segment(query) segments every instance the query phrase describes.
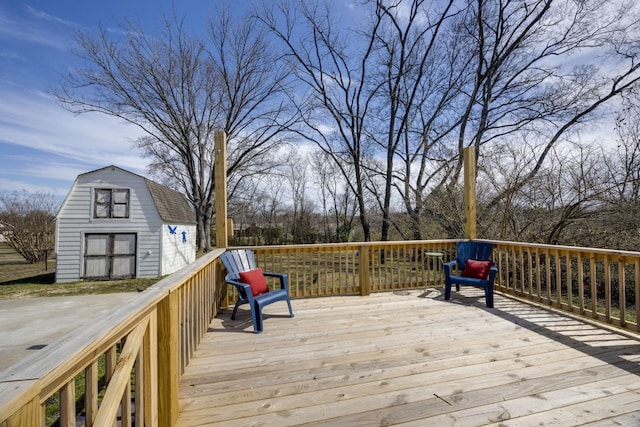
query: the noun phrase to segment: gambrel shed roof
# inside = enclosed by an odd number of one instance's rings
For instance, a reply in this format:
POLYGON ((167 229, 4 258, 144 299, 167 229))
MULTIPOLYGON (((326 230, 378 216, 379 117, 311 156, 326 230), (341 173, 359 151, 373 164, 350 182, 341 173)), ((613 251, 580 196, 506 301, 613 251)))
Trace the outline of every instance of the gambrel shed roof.
POLYGON ((183 194, 168 187, 159 184, 145 178, 145 181, 153 199, 159 214, 164 223, 196 224, 195 212, 191 208, 183 194))
POLYGON ((95 173, 107 169, 115 169, 127 173, 144 180, 153 200, 155 206, 163 222, 168 223, 192 225, 197 223, 195 213, 186 198, 183 194, 166 186, 157 183, 139 175, 113 165, 81 174, 78 177, 95 173))

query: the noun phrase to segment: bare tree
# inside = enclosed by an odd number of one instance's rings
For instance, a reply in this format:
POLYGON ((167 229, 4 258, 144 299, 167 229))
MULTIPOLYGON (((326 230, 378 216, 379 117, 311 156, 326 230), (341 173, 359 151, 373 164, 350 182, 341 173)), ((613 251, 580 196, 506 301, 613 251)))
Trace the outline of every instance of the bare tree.
POLYGON ((333 159, 358 201, 359 215, 365 241, 371 240, 371 231, 367 212, 366 175, 365 166, 371 155, 364 124, 377 88, 369 85, 370 69, 374 60, 373 50, 376 28, 356 44, 349 39, 355 34, 339 34, 337 27, 338 17, 332 16, 331 5, 326 2, 312 1, 303 3, 291 2, 282 2, 275 6, 266 4, 257 16, 273 34, 281 40, 287 50, 286 59, 290 62, 301 85, 303 96, 292 96, 291 100, 300 112, 304 126, 296 130, 298 135, 314 143, 333 159))
POLYGON ((288 163, 288 150, 286 133, 298 118, 290 106, 286 95, 291 89, 291 73, 287 64, 279 59, 279 53, 268 36, 252 17, 248 16, 239 21, 232 16, 227 9, 223 9, 216 20, 211 20, 209 26, 211 47, 208 51, 209 58, 221 88, 217 102, 223 129, 227 132, 229 142, 228 153, 228 177, 229 197, 233 200, 238 190, 244 189, 243 180, 255 181, 256 177, 260 179, 288 163))
MULTIPOLYGON (((462 149, 473 145, 484 168, 492 166, 488 158, 513 145, 526 143, 520 165, 494 165, 507 180, 494 182, 482 212, 503 218, 500 234, 515 232, 506 210, 526 199, 539 174, 549 177, 545 162, 556 165, 553 150, 617 99, 635 89, 640 79, 637 54, 638 6, 618 2, 529 0, 517 1, 478 0, 431 2, 424 0, 377 1, 359 5, 367 18, 356 32, 341 26, 329 3, 318 0, 310 2, 284 2, 265 6, 255 16, 285 49, 282 56, 254 21, 236 21, 224 10, 210 26, 210 38, 205 42, 189 35, 178 20, 167 21, 162 38, 147 38, 136 25, 127 24, 124 43, 111 42, 104 31, 96 38, 80 37, 82 52, 93 66, 68 79, 61 101, 76 111, 100 111, 121 117, 146 129, 148 134, 138 145, 155 158, 154 170, 187 191, 201 221, 203 249, 207 248, 213 205, 212 129, 225 129, 229 137, 229 197, 238 197, 258 176, 283 163, 272 149, 282 142, 286 130, 315 143, 331 161, 357 201, 357 209, 365 240, 371 240, 371 199, 381 213, 380 238, 386 240, 393 225, 405 237, 402 221, 393 219, 393 187, 400 195, 412 238, 422 239, 425 219, 436 222, 453 237, 461 234, 457 215, 444 208, 443 201, 458 209, 462 149), (284 101, 284 93, 302 120, 296 127, 284 101), (82 85, 98 88, 81 96, 74 96, 82 85), (297 86, 289 86, 290 71, 297 77, 297 86)), ((294 211, 307 207, 303 202, 294 211)))
MULTIPOLYGON (((602 201, 610 189, 603 166, 604 153, 598 148, 575 144, 565 144, 550 151, 546 163, 530 183, 522 187, 520 191, 502 199, 498 209, 493 209, 481 218, 480 223, 486 233, 498 239, 569 245, 583 244, 588 240, 590 244, 594 242, 585 234, 594 234, 591 225, 602 213, 605 207, 602 201)), ((492 166, 478 175, 483 182, 484 203, 520 179, 522 174, 526 174, 529 155, 536 148, 524 145, 519 147, 511 146, 504 146, 492 153, 499 166, 492 166)))
POLYGON ((121 25, 123 39, 112 39, 104 28, 94 37, 84 32, 78 35, 76 52, 87 64, 86 68, 77 70, 66 78, 55 95, 62 105, 77 113, 96 111, 118 117, 141 128, 147 134, 136 143, 145 153, 153 158, 152 172, 162 177, 164 182, 183 189, 196 211, 198 226, 198 248, 206 252, 211 246, 210 230, 214 206, 213 131, 219 129, 227 132, 229 151, 228 173, 232 196, 235 185, 246 177, 269 169, 268 152, 283 141, 279 136, 289 123, 290 116, 285 117, 280 97, 286 85, 287 72, 276 63, 266 40, 249 21, 235 22, 226 10, 218 15, 219 20, 210 22, 210 38, 207 42, 189 33, 179 18, 165 19, 162 34, 146 34, 136 23, 128 22, 121 25))
POLYGON ((350 240, 358 207, 355 195, 349 190, 349 186, 341 176, 336 165, 327 154, 320 150, 316 150, 310 157, 311 170, 314 174, 319 189, 325 240, 331 242, 345 242, 350 240))
POLYGON ((640 243, 640 182, 640 97, 636 94, 624 100, 616 121, 617 144, 611 148, 601 163, 600 167, 606 175, 609 188, 602 200, 604 208, 596 228, 604 230, 599 242, 613 248, 632 250, 637 250, 640 243))
POLYGON ((284 237, 281 224, 280 219, 286 208, 284 203, 285 193, 285 184, 282 176, 278 175, 271 175, 264 179, 263 197, 262 201, 256 200, 254 207, 257 211, 259 215, 261 225, 265 227, 264 243, 268 245, 279 244, 283 243, 280 239, 284 237))
POLYGON ((55 237, 55 227, 54 216, 60 204, 60 198, 54 194, 24 192, 0 193, 0 233, 4 237, 7 244, 25 259, 29 263, 45 262, 46 268, 49 255, 54 251, 55 237))
POLYGON ((461 118, 457 147, 459 153, 458 172, 461 167, 462 151, 465 146, 475 146, 478 154, 480 146, 494 141, 521 140, 523 135, 534 136, 545 143, 531 158, 527 172, 488 203, 490 207, 527 185, 541 169, 552 148, 568 136, 570 132, 594 117, 608 103, 636 87, 640 79, 640 59, 636 41, 639 33, 638 6, 629 2, 605 2, 593 0, 556 2, 549 0, 533 0, 514 2, 500 2, 489 0, 469 0, 467 14, 458 22, 458 29, 468 34, 467 43, 473 47, 469 60, 474 66, 474 78, 464 91, 468 96, 461 118))
POLYGON ((237 196, 229 201, 229 213, 234 219, 234 224, 239 230, 239 234, 236 238, 237 245, 250 244, 254 245, 265 244, 269 245, 281 244, 282 230, 280 218, 285 210, 283 202, 285 182, 281 174, 272 174, 253 180, 245 180, 243 189, 237 192, 237 196))
POLYGON ((434 4, 419 0, 402 0, 391 2, 377 1, 361 7, 369 21, 359 32, 350 32, 348 43, 327 2, 281 3, 275 8, 265 7, 260 19, 284 42, 306 96, 291 97, 306 120, 298 134, 313 141, 341 167, 354 167, 353 191, 357 195, 365 239, 370 238, 366 200, 369 194, 378 195, 378 208, 382 212, 381 239, 389 237, 392 186, 396 186, 413 225, 413 238, 421 238, 421 221, 429 191, 453 195, 461 173, 463 147, 474 146, 479 154, 481 145, 534 138, 545 143, 532 153, 527 171, 488 204, 490 208, 535 177, 552 148, 595 115, 612 100, 633 89, 640 77, 633 40, 638 31, 637 6, 591 0, 577 2, 472 0, 434 4), (604 57, 615 61, 606 67, 601 66, 604 57), (575 58, 573 66, 567 60, 583 52, 588 55, 575 58), (450 190, 438 190, 443 183, 452 186, 450 190), (594 61, 588 54, 599 55, 594 61))
MULTIPOLYGON (((414 0, 402 2, 387 2, 379 0, 376 5, 372 28, 377 31, 374 45, 377 61, 377 80, 373 82, 377 89, 373 117, 369 119, 366 129, 371 139, 376 142, 384 156, 379 173, 383 185, 371 185, 371 191, 378 195, 379 207, 382 213, 381 241, 388 240, 390 225, 390 209, 394 182, 403 182, 405 186, 396 186, 402 194, 407 213, 418 222, 414 227, 414 237, 420 238, 419 215, 416 211, 422 208, 421 194, 414 194, 418 199, 413 207, 408 186, 412 185, 412 164, 417 146, 422 153, 427 152, 430 147, 422 128, 416 135, 415 126, 421 110, 435 93, 429 91, 429 73, 437 68, 436 61, 440 62, 443 49, 439 34, 446 30, 448 21, 458 12, 453 6, 455 1, 445 1, 436 4, 422 0, 414 0), (396 167, 397 159, 401 163, 396 167)), ((454 86, 450 86, 439 94, 439 103, 450 99, 448 92, 457 90, 454 86)), ((455 75, 457 71, 449 69, 450 74, 455 75)), ((423 186, 425 182, 418 182, 417 186, 423 186)))
POLYGON ((330 213, 331 193, 332 188, 338 181, 333 174, 331 166, 333 166, 331 159, 327 158, 325 154, 320 150, 316 150, 309 155, 310 164, 314 181, 318 188, 319 201, 322 211, 322 233, 324 242, 330 242, 334 234, 330 213))
POLYGON ((291 206, 289 207, 290 211, 290 230, 293 243, 315 243, 317 235, 312 218, 315 207, 313 202, 307 195, 310 172, 308 166, 308 161, 307 157, 294 148, 289 154, 288 159, 288 164, 283 169, 283 175, 289 185, 291 206))
POLYGON ((608 174, 614 184, 612 194, 614 198, 625 202, 640 203, 640 95, 636 95, 625 99, 621 109, 617 115, 615 128, 617 136, 617 142, 616 147, 611 156, 606 158, 608 174))
MULTIPOLYGON (((556 182, 555 192, 563 185, 563 199, 537 213, 551 209, 554 213, 545 219, 556 227, 554 231, 543 226, 535 233, 539 237, 546 233, 544 241, 560 241, 563 233, 574 225, 583 222, 584 208, 596 199, 604 185, 595 165, 601 158, 585 148, 575 147, 584 162, 565 160, 562 164, 566 176, 562 182, 554 169, 560 160, 553 151, 600 114, 615 100, 637 88, 640 80, 639 60, 636 40, 640 33, 638 25, 638 7, 631 3, 588 1, 574 2, 555 2, 548 0, 509 2, 468 0, 465 9, 452 20, 451 33, 457 36, 443 39, 447 52, 456 52, 458 59, 452 67, 453 84, 460 88, 448 93, 453 96, 444 106, 458 106, 458 110, 443 110, 444 116, 457 117, 447 123, 456 127, 455 153, 449 157, 451 163, 431 152, 430 180, 438 175, 449 180, 450 188, 432 188, 437 201, 447 196, 457 207, 458 182, 462 165, 462 149, 474 145, 485 174, 483 178, 493 182, 488 191, 479 192, 483 199, 479 214, 499 219, 500 229, 490 225, 483 229, 501 235, 525 234, 537 225, 517 213, 528 210, 521 205, 541 189, 541 183, 556 182), (574 190, 579 183, 595 186, 592 191, 574 190)), ((440 132, 433 135, 429 141, 443 137, 440 153, 447 155, 451 127, 439 125, 440 132)), ((453 232, 463 232, 453 211, 441 217, 443 227, 453 232)), ((413 189, 417 202, 425 181, 416 179, 401 192, 405 201, 413 189)), ((419 156, 414 156, 405 169, 425 170, 419 156)), ((430 119, 424 121, 424 130, 433 130, 430 119)), ((440 118, 439 103, 430 103, 439 114, 431 117, 440 118)), ((431 196, 422 200, 434 200, 431 196)))

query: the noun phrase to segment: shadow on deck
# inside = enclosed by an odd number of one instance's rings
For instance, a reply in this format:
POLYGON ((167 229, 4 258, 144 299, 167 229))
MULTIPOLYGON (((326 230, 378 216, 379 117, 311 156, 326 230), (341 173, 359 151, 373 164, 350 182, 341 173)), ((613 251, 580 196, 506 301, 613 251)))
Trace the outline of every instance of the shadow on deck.
POLYGON ((230 321, 230 310, 224 310, 213 322, 181 379, 179 425, 254 425, 269 426, 326 425, 354 426, 393 425, 413 426, 546 425, 640 425, 640 341, 572 318, 496 295, 494 310, 484 308, 484 293, 469 288, 453 294, 452 301, 444 301, 438 289, 378 293, 365 297, 327 297, 292 301, 296 318, 289 318, 285 302, 265 308, 265 333, 253 334, 249 311, 241 311, 236 321, 230 321))

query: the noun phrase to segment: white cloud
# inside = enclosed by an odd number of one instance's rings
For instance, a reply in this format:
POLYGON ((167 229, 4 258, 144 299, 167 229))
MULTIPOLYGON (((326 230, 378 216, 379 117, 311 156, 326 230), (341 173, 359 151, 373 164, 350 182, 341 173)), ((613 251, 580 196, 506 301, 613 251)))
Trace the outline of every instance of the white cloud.
POLYGON ((96 112, 77 116, 61 108, 49 97, 42 93, 34 92, 16 92, 0 91, 0 142, 3 146, 3 167, 0 173, 0 188, 13 189, 40 186, 49 188, 47 183, 59 183, 59 187, 68 188, 78 174, 113 164, 143 175, 147 163, 133 144, 134 140, 142 135, 142 131, 111 117, 96 112))
POLYGON ((31 92, 15 93, 0 92, 0 120, 1 138, 10 143, 66 155, 70 157, 89 162, 104 161, 104 155, 120 155, 129 150, 134 139, 142 135, 142 131, 117 119, 98 113, 91 113, 76 115, 58 106, 51 98, 44 94, 31 92))
POLYGON ((53 185, 48 185, 48 183, 44 181, 41 183, 36 183, 28 181, 17 181, 13 179, 7 179, 0 177, 0 192, 26 191, 30 193, 35 193, 52 194, 64 198, 71 186, 66 187, 53 185))
POLYGON ((71 27, 75 27, 78 25, 74 23, 55 16, 34 8, 28 5, 24 8, 29 14, 41 20, 52 22, 63 25, 71 27))
MULTIPOLYGON (((58 50, 66 50, 68 46, 68 33, 65 31, 60 31, 50 26, 52 20, 50 16, 47 21, 50 25, 42 25, 42 21, 29 21, 20 19, 16 17, 8 17, 0 8, 0 37, 14 41, 18 40, 44 46, 58 50)), ((63 21, 66 28, 72 24, 63 21)), ((61 23, 61 20, 56 20, 54 26, 61 23)), ((35 9, 31 9, 32 13, 36 12, 35 9)), ((42 19, 42 15, 38 18, 42 19)))

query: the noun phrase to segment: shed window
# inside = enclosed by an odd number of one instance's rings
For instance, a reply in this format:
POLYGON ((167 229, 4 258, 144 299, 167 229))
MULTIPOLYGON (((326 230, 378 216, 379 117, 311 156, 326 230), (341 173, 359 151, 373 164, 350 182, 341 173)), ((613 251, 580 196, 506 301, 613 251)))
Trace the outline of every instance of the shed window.
POLYGON ((129 218, 129 189, 95 189, 94 218, 129 218))

